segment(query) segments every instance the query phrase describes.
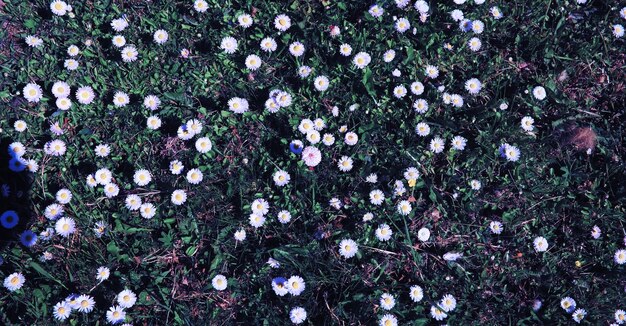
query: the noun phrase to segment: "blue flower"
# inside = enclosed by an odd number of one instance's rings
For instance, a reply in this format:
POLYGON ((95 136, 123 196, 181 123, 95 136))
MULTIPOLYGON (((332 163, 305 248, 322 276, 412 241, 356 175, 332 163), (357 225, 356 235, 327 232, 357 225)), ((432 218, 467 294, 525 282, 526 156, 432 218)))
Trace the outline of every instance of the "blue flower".
POLYGON ((298 140, 295 140, 290 143, 290 148, 291 152, 298 155, 299 153, 300 155, 303 150, 303 144, 302 142, 298 140))
POLYGON ((505 152, 509 145, 505 143, 503 144, 499 147, 499 152, 501 157, 506 158, 506 154, 505 152))
POLYGON ((459 27, 463 32, 467 32, 471 30, 472 28, 472 23, 471 21, 467 19, 463 19, 460 23, 459 27))
POLYGON ((37 235, 33 232, 30 230, 26 230, 21 234, 20 239, 21 243, 25 246, 28 247, 32 247, 37 241, 37 235))
POLYGON ((17 213, 12 210, 8 210, 10 211, 5 211, 0 217, 0 222, 3 227, 7 229, 11 229, 17 225, 19 221, 19 217, 17 213))
POLYGON ((26 166, 25 164, 21 158, 13 157, 9 162, 9 169, 14 172, 21 172, 25 170, 26 166))
POLYGON ((284 284, 287 280, 283 277, 275 277, 274 279, 273 277, 272 283, 274 283, 278 285, 284 285, 284 284))

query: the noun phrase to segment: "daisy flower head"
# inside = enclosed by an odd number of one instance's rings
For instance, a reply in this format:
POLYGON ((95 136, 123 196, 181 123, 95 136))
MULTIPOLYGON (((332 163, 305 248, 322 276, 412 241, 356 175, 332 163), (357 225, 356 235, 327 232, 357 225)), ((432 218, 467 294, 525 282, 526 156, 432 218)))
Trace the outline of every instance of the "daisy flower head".
POLYGON ((59 110, 66 111, 70 109, 72 104, 71 100, 68 98, 58 98, 55 102, 56 105, 59 110))
POLYGON ((403 33, 407 31, 411 26, 409 21, 405 18, 401 18, 397 19, 395 24, 395 28, 399 33, 403 33))
POLYGON ((286 286, 287 280, 283 277, 276 277, 272 279, 272 288, 274 291, 278 296, 283 296, 290 292, 289 291, 286 286))
POLYGON ((248 14, 240 14, 237 19, 240 26, 244 28, 244 29, 249 27, 252 26, 253 22, 253 18, 248 14))
POLYGON ((73 71, 77 69, 79 65, 78 61, 77 61, 73 59, 66 59, 64 62, 64 67, 68 70, 73 71))
POLYGON ((352 48, 349 44, 345 43, 343 44, 341 44, 339 48, 339 51, 342 56, 350 56, 352 52, 352 48))
POLYGON ((278 213, 278 219, 281 224, 285 224, 290 222, 292 217, 290 212, 286 210, 283 210, 278 213))
POLYGON ((573 320, 577 323, 580 323, 587 313, 585 309, 580 309, 580 308, 576 310, 575 310, 572 316, 573 320))
POLYGON ((393 233, 393 232, 389 226, 390 225, 384 224, 382 224, 376 229, 375 234, 376 236, 379 241, 388 241, 391 237, 393 233))
POLYGON ((186 176, 187 181, 191 184, 199 184, 203 179, 203 175, 201 171, 199 169, 195 168, 190 170, 189 170, 186 176))
POLYGON ((425 242, 429 240, 431 234, 429 229, 425 228, 421 228, 418 232, 418 239, 423 242, 425 242))
POLYGON ((288 16, 284 14, 279 14, 281 15, 276 16, 274 20, 274 24, 275 28, 282 32, 284 32, 291 27, 291 20, 288 16))
POLYGON ((536 252, 545 252, 548 248, 548 242, 546 238, 539 236, 534 239, 533 244, 534 247, 536 252))
POLYGON ((484 30, 484 24, 482 21, 478 20, 475 20, 471 22, 471 28, 473 32, 477 34, 481 34, 484 30))
POLYGON ((312 144, 318 144, 321 139, 320 133, 316 130, 312 130, 308 132, 306 137, 308 141, 312 144))
POLYGON ((133 181, 139 186, 144 186, 148 184, 152 181, 152 176, 151 174, 148 170, 142 169, 135 171, 133 178, 133 181))
POLYGON ((162 126, 162 122, 160 118, 158 116, 154 115, 149 117, 148 116, 146 123, 148 128, 153 130, 157 130, 158 129, 162 126))
POLYGON ((84 86, 77 89, 75 95, 78 102, 82 104, 88 104, 92 103, 95 97, 95 94, 93 90, 90 86, 84 86))
POLYGON ((176 189, 171 195, 171 200, 174 205, 181 205, 185 203, 187 199, 187 195, 185 191, 181 189, 176 189))
POLYGON ((262 39, 260 43, 260 48, 265 52, 273 52, 277 49, 277 45, 276 41, 272 38, 271 37, 267 37, 267 38, 262 39))
POLYGON ((493 18, 497 20, 498 20, 504 17, 501 11, 498 6, 494 6, 490 8, 490 12, 493 18))
POLYGON ((409 290, 410 298, 411 298, 413 302, 417 303, 421 301, 423 298, 423 290, 420 286, 416 285, 414 285, 410 287, 410 292, 409 290))
POLYGON ((386 314, 382 316, 379 322, 379 326, 397 326, 398 324, 397 319, 394 315, 388 314, 386 314))
POLYGON ((195 144, 196 150, 200 153, 204 154, 212 150, 212 144, 211 140, 207 137, 201 137, 196 140, 195 144))
POLYGON ((534 125, 533 127, 534 120, 532 117, 526 116, 524 117, 523 117, 521 121, 521 125, 522 129, 529 132, 534 130, 534 125))
POLYGON ((474 95, 479 93, 482 88, 482 83, 478 80, 479 79, 473 78, 466 81, 465 86, 466 89, 469 93, 474 95))
POLYGON ((542 86, 535 86, 532 91, 533 95, 537 100, 541 100, 545 99, 547 94, 545 88, 542 86))
POLYGON ((383 54, 383 61, 387 63, 392 62, 396 55, 396 51, 392 49, 388 50, 383 54))
POLYGON ((476 52, 480 50, 482 46, 482 42, 476 37, 472 37, 468 42, 468 47, 469 47, 471 51, 476 52))
POLYGON ((43 96, 42 90, 40 86, 34 83, 28 83, 23 89, 23 95, 24 97, 28 102, 35 103, 39 102, 43 96))
POLYGON ((429 10, 430 9, 428 4, 426 1, 422 0, 419 0, 415 2, 414 7, 417 10, 421 13, 427 13, 429 10))
POLYGON ((160 107, 161 101, 157 96, 153 95, 147 95, 144 99, 143 103, 144 107, 145 107, 153 111, 157 109, 158 109, 159 105, 160 107))
POLYGON ((367 222, 371 221, 374 217, 374 215, 370 212, 363 214, 362 220, 364 223, 367 222))
POLYGON ((396 98, 402 98, 407 94, 407 90, 405 86, 401 85, 394 87, 393 93, 396 98))
POLYGON ((55 228, 56 233, 57 233, 63 237, 67 237, 72 234, 76 231, 76 226, 75 222, 72 218, 66 217, 61 217, 56 221, 55 228))
POLYGON ((475 179, 474 179, 470 181, 470 186, 472 190, 480 190, 482 185, 480 181, 475 179))
POLYGON ((238 48, 238 42, 234 37, 228 36, 229 37, 224 37, 221 42, 220 47, 224 52, 228 54, 232 54, 236 52, 238 48))
POLYGON ((110 270, 106 267, 102 266, 97 269, 96 278, 99 282, 100 282, 104 281, 108 279, 110 274, 110 270))
POLYGON ((60 16, 62 16, 66 14, 69 8, 67 3, 63 1, 57 0, 54 1, 50 3, 50 8, 53 14, 60 16))
POLYGON ((156 44, 164 44, 168 39, 169 37, 168 32, 162 29, 158 29, 153 35, 153 39, 156 44))
POLYGON ((614 36, 618 38, 622 38, 624 36, 625 30, 622 24, 615 24, 613 25, 612 26, 612 32, 614 36))
POLYGON ((72 193, 67 189, 65 188, 58 190, 55 196, 56 200, 61 204, 68 204, 72 198, 72 193))
POLYGON ((501 233, 503 230, 503 226, 501 222, 497 221, 491 221, 489 227, 492 233, 495 234, 501 234, 501 233))
POLYGON ((259 198, 254 200, 251 205, 251 209, 254 214, 264 215, 268 213, 269 211, 270 206, 268 202, 264 199, 263 198, 259 198))
POLYGON ((123 48, 121 52, 121 57, 124 62, 133 62, 137 60, 138 56, 138 52, 135 46, 133 45, 128 45, 123 48))
POLYGON ((425 72, 428 77, 432 79, 436 79, 439 75, 439 71, 438 67, 432 65, 428 65, 425 69, 425 72))
POLYGON ((126 19, 122 18, 118 18, 113 20, 110 25, 116 32, 120 32, 124 30, 127 26, 128 28, 128 22, 126 19))
POLYGON ((18 290, 23 286, 25 282, 25 278, 22 273, 12 273, 4 279, 4 287, 8 289, 10 292, 14 292, 18 290))
POLYGON ((236 97, 229 99, 228 104, 229 110, 235 113, 240 114, 247 112, 249 108, 249 104, 247 100, 242 98, 236 97))
POLYGON ((244 229, 242 228, 235 232, 234 235, 235 240, 240 242, 245 240, 246 238, 246 233, 244 229))
POLYGON ((245 60, 245 64, 248 69, 252 71, 256 70, 260 67, 262 63, 262 59, 258 56, 254 54, 250 55, 248 55, 245 60))
POLYGON ((36 36, 30 35, 25 38, 25 41, 28 46, 37 48, 43 45, 43 40, 36 36))
POLYGON ((591 234, 592 238, 597 239, 601 237, 601 230, 597 225, 593 225, 595 226, 592 228, 591 234))
POLYGON ((144 203, 140 205, 139 210, 142 217, 146 219, 150 219, 154 217, 156 214, 156 210, 155 206, 151 203, 144 203))
POLYGON ((397 206, 397 209, 400 214, 405 216, 410 214, 412 207, 410 202, 406 200, 403 200, 399 202, 397 206))
POLYGON ((575 300, 570 297, 564 297, 560 302, 560 304, 561 308, 565 310, 569 313, 571 313, 576 308, 576 304, 575 300))
POLYGON ((72 57, 73 57, 79 54, 80 52, 79 48, 75 45, 70 45, 67 50, 67 54, 72 57))
POLYGON ((133 210, 138 210, 142 204, 141 198, 137 195, 131 194, 126 197, 125 202, 125 206, 130 210, 135 211, 133 210))
POLYGON ((423 99, 418 99, 414 102, 413 106, 414 110, 418 113, 423 114, 427 112, 429 107, 429 105, 427 101, 423 99))
POLYGON ((126 45, 126 40, 124 36, 120 35, 115 35, 112 39, 112 44, 117 47, 120 48, 126 45))
POLYGON ((124 92, 120 91, 119 91, 115 93, 113 100, 114 105, 119 108, 122 107, 126 106, 130 101, 129 95, 124 92))
POLYGON ((624 8, 620 9, 619 14, 620 12, 620 16, 621 18, 626 20, 626 7, 622 7, 624 8))
POLYGON ((370 7, 368 11, 370 15, 376 18, 378 18, 382 16, 384 12, 384 9, 379 6, 375 4, 370 7))
POLYGON ((289 315, 290 319, 293 324, 299 324, 303 323, 306 319, 307 317, 307 313, 305 309, 301 307, 296 307, 292 308, 289 315))
POLYGON ((300 42, 294 42, 289 45, 289 50, 292 55, 296 57, 299 57, 303 55, 305 51, 305 49, 304 45, 300 42))
POLYGON ((364 69, 371 61, 371 57, 368 53, 364 52, 360 52, 355 55, 353 59, 353 63, 356 67, 360 69, 364 69))
POLYGON ((194 3, 194 10, 201 13, 206 12, 208 9, 208 3, 204 0, 195 0, 194 3))
POLYGON ((457 9, 456 9, 451 12, 450 13, 451 17, 454 21, 458 22, 464 19, 464 15, 462 11, 457 9))
POLYGON ((128 289, 126 289, 122 291, 117 295, 117 302, 121 308, 131 308, 135 304, 137 299, 136 294, 132 291, 128 289))
POLYGON ((369 194, 370 202, 371 204, 379 206, 380 205, 384 202, 385 197, 384 193, 380 190, 376 189, 377 190, 372 190, 369 194))
POLYGON ((388 293, 385 293, 381 295, 380 300, 380 307, 386 310, 392 310, 395 305, 395 299, 392 295, 388 293))
POLYGON ((27 129, 27 125, 25 121, 23 120, 17 120, 16 122, 15 120, 14 126, 13 124, 15 130, 18 132, 22 132, 26 130, 27 129))
POLYGON ((299 77, 302 78, 306 78, 311 74, 312 70, 312 68, 308 66, 304 65, 305 66, 300 66, 297 71, 299 77))
POLYGON ((439 137, 435 137, 435 138, 431 140, 429 145, 430 149, 433 153, 441 153, 445 148, 445 143, 443 139, 439 137))
POLYGON ((275 172, 273 176, 273 180, 276 185, 280 187, 282 187, 288 184, 290 180, 290 176, 288 172, 284 170, 280 170, 276 172, 275 172))
POLYGON ((347 258, 351 258, 355 256, 358 250, 358 244, 354 241, 351 239, 343 239, 339 244, 339 253, 342 257, 347 258))
POLYGON ((467 143, 467 139, 461 136, 456 136, 452 139, 451 144, 451 145, 453 149, 461 151, 465 149, 467 143))
POLYGON ((300 295, 305 289, 306 287, 306 283, 305 283, 303 278, 299 276, 292 276, 286 281, 285 286, 290 294, 296 296, 300 295))
POLYGON ((455 298, 451 295, 449 294, 445 294, 447 295, 444 295, 439 303, 439 305, 445 312, 449 312, 455 309, 457 304, 457 302, 455 298))
POLYGON ((617 250, 614 255, 614 260, 616 264, 621 265, 625 264, 626 262, 626 249, 619 249, 621 250, 617 250))
POLYGON ((344 141, 345 143, 350 146, 355 146, 358 141, 358 136, 356 133, 352 132, 348 132, 345 134, 344 141))
POLYGON ((302 158, 307 166, 312 167, 314 167, 318 165, 321 161, 321 151, 315 147, 311 146, 307 146, 302 152, 302 158))
POLYGON ((328 89, 330 82, 328 78, 328 77, 321 75, 323 76, 319 76, 314 79, 314 85, 316 90, 320 91, 324 91, 328 89))
POLYGON ((53 308, 53 315, 56 320, 63 321, 67 319, 70 315, 72 309, 69 304, 65 301, 63 301, 55 304, 53 308))
POLYGON ((501 146, 502 155, 509 161, 515 162, 519 160, 521 154, 518 148, 514 146, 506 144, 502 145, 504 146, 501 146))
POLYGON ((435 306, 431 306, 431 307, 430 311, 431 315, 435 320, 440 321, 446 318, 447 318, 447 314, 442 310, 435 306))
POLYGON ((416 179, 420 177, 420 174, 417 168, 413 167, 408 167, 403 174, 403 176, 407 181, 412 179, 416 179))
POLYGON ((421 122, 417 124, 415 130, 418 135, 422 137, 424 137, 430 134, 430 128, 428 124, 424 122, 421 122))
POLYGON ((118 195, 119 193, 119 186, 113 183, 109 183, 104 185, 104 192, 106 197, 108 198, 112 198, 118 195))
POLYGON ((123 321, 126 317, 126 313, 121 306, 113 306, 111 307, 110 307, 106 314, 107 321, 112 324, 115 324, 123 321))
POLYGON ((419 95, 423 94, 425 89, 423 83, 419 82, 420 81, 416 81, 412 83, 410 87, 412 94, 416 95, 420 96, 419 95))
POLYGON ((353 167, 353 159, 347 156, 342 156, 338 162, 338 166, 339 170, 343 172, 347 172, 351 170, 353 167))
POLYGON ((56 81, 53 85, 51 89, 52 92, 55 97, 60 98, 65 98, 69 96, 71 90, 70 85, 63 81, 56 81))
POLYGON ((78 308, 76 309, 80 312, 87 313, 91 312, 94 308, 95 304, 93 297, 86 295, 82 294, 84 295, 80 295, 77 299, 78 303, 78 308))

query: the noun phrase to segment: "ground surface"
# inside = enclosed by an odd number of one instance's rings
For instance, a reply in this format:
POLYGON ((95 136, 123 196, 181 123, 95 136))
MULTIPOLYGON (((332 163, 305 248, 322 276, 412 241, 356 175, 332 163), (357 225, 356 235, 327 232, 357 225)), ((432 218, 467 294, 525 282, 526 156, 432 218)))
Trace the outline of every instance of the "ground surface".
POLYGON ((607 325, 618 322, 626 307, 625 220, 625 63, 623 29, 626 2, 590 0, 482 1, 381 2, 341 1, 70 1, 71 11, 61 2, 0 0, 0 135, 2 148, 2 222, 0 324, 90 324, 114 322, 141 325, 283 325, 299 322, 308 325, 495 325, 568 324, 607 325), (111 275, 97 279, 98 268, 107 267, 111 275), (72 294, 82 295, 87 305, 71 302, 72 294), (8 211, 20 217, 12 227, 8 211))

